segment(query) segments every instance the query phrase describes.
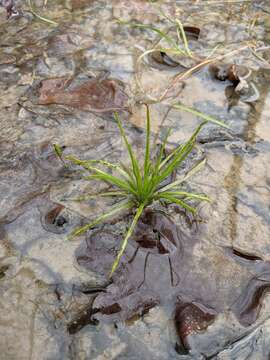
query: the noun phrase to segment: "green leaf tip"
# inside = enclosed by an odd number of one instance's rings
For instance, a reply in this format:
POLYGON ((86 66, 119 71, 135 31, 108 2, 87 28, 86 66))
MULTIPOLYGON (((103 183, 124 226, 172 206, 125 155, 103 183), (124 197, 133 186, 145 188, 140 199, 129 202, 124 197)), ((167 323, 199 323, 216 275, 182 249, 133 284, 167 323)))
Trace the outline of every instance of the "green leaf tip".
POLYGON ((205 114, 194 108, 184 105, 181 103, 175 103, 173 106, 173 108, 185 111, 197 116, 208 122, 211 122, 222 127, 229 129, 231 127, 229 126, 220 120, 218 120, 212 116, 205 114))

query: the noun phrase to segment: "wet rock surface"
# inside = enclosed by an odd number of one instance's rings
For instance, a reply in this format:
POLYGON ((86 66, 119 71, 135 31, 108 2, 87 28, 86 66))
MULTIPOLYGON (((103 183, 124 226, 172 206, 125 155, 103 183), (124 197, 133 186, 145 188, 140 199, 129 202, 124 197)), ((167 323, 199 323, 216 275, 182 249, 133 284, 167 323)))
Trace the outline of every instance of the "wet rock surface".
MULTIPOLYGON (((186 349, 190 349, 187 338, 191 334, 203 331, 207 326, 213 322, 217 314, 230 309, 244 327, 252 325, 258 318, 264 296, 269 287, 269 264, 259 258, 241 253, 233 249, 228 249, 229 258, 222 250, 218 251, 209 244, 204 244, 197 239, 188 237, 168 218, 161 212, 147 211, 138 226, 119 268, 112 279, 113 283, 97 295, 92 305, 92 314, 89 318, 90 323, 95 319, 107 321, 129 320, 137 315, 142 315, 158 304, 166 305, 174 309, 176 326, 180 338, 186 349), (226 280, 230 276, 234 278, 233 284, 228 284, 226 280), (197 252, 196 246, 200 248, 202 256, 197 252), (237 267, 237 262, 242 265, 242 269, 237 267)), ((114 259, 117 253, 117 246, 120 242, 119 236, 108 231, 96 231, 86 240, 86 244, 77 250, 76 255, 78 264, 86 269, 95 271, 103 276, 109 273, 114 259)), ((201 233, 197 232, 196 237, 201 233)))
POLYGON ((155 6, 145 1, 74 1, 33 1, 37 13, 58 23, 54 25, 38 20, 31 12, 26 1, 0 1, 0 255, 0 289, 1 297, 0 320, 0 348, 3 359, 172 359, 269 359, 269 288, 270 284, 269 173, 270 148, 269 141, 270 82, 269 65, 269 26, 268 5, 265 1, 224 3, 164 1, 161 7, 169 16, 178 16, 186 28, 191 49, 197 57, 195 62, 162 52, 145 58, 138 70, 136 61, 143 52, 150 49, 159 37, 149 30, 132 28, 118 23, 118 19, 153 24, 175 36, 171 25, 162 20, 155 6), (80 195, 105 190, 100 184, 85 181, 82 175, 72 168, 66 168, 53 152, 53 143, 62 146, 66 154, 73 154, 81 158, 128 162, 127 155, 123 148, 112 112, 119 109, 130 140, 141 159, 144 140, 144 110, 141 103, 162 95, 177 76, 207 57, 215 48, 217 58, 223 51, 229 55, 215 62, 214 77, 210 64, 171 86, 164 101, 151 105, 153 137, 160 138, 172 127, 168 149, 187 139, 199 122, 193 115, 177 111, 169 106, 171 100, 181 102, 222 120, 231 127, 227 130, 208 124, 198 138, 198 144, 186 166, 205 156, 208 164, 191 179, 190 187, 211 197, 213 202, 200 207, 198 219, 189 218, 177 207, 148 210, 140 221, 112 281, 108 281, 108 273, 130 218, 128 214, 90 231, 85 237, 70 242, 65 239, 72 229, 85 223, 110 207, 114 201, 95 199, 80 203, 72 200, 80 195))

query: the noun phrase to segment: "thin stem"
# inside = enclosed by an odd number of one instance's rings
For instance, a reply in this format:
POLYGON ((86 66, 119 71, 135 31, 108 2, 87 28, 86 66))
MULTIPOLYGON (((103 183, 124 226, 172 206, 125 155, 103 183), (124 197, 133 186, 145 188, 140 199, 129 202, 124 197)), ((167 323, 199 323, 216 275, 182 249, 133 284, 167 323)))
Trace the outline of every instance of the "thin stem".
POLYGON ((121 204, 121 203, 114 206, 110 212, 103 214, 97 218, 92 222, 84 226, 74 230, 68 237, 69 240, 84 233, 88 230, 102 222, 106 219, 119 212, 126 209, 130 209, 133 205, 133 203, 129 201, 121 204))
POLYGON ((41 16, 35 11, 33 7, 32 0, 28 0, 28 4, 31 12, 34 16, 43 21, 52 25, 58 26, 58 23, 54 21, 41 16))
POLYGON ((147 120, 146 137, 146 145, 145 152, 144 169, 144 180, 145 180, 149 168, 150 158, 150 114, 149 107, 150 106, 146 105, 147 111, 147 120))
POLYGON ((218 125, 227 128, 231 128, 223 122, 219 120, 218 120, 211 116, 203 113, 195 109, 182 104, 183 103, 177 103, 173 105, 173 108, 182 110, 188 112, 201 118, 207 121, 209 121, 218 125))
MULTIPOLYGON (((189 48, 188 41, 185 33, 184 28, 181 22, 177 19, 175 21, 177 25, 177 30, 179 29, 184 44, 185 50, 188 56, 191 57, 192 57, 192 54, 189 48)), ((179 35, 180 37, 180 34, 179 35)))
POLYGON ((137 210, 134 218, 133 219, 131 226, 130 226, 126 235, 123 241, 122 242, 121 247, 113 264, 109 277, 111 278, 112 275, 118 266, 120 260, 126 248, 128 241, 128 240, 132 234, 137 223, 142 213, 145 206, 145 203, 142 203, 137 210))

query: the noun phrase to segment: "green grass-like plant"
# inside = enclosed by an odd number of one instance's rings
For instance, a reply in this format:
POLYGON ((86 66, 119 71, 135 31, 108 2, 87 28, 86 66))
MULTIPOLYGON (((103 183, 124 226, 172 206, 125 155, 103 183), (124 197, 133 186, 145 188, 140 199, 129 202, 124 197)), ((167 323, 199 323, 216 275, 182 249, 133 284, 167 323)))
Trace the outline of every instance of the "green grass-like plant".
MULTIPOLYGON (((193 133, 187 142, 176 147, 169 155, 165 156, 165 149, 170 132, 169 130, 160 149, 156 153, 155 157, 151 160, 150 151, 150 115, 149 108, 147 105, 146 118, 146 141, 143 166, 141 167, 133 149, 132 149, 117 113, 114 114, 123 140, 129 155, 131 165, 127 167, 121 164, 115 164, 102 160, 81 160, 73 156, 68 156, 64 158, 79 166, 91 174, 85 179, 102 181, 112 186, 113 190, 97 194, 93 194, 89 197, 105 196, 114 197, 120 200, 110 209, 110 211, 98 217, 92 222, 82 227, 76 229, 71 233, 70 238, 80 235, 119 212, 125 210, 134 210, 135 215, 122 242, 119 252, 112 266, 110 277, 116 269, 137 223, 145 208, 154 202, 159 201, 167 203, 174 203, 180 206, 190 213, 195 214, 196 210, 189 201, 209 201, 209 198, 203 194, 188 192, 183 189, 183 183, 186 181, 205 164, 205 159, 196 164, 193 168, 174 181, 165 185, 164 182, 183 162, 193 149, 198 134, 202 128, 208 121, 212 121, 212 118, 208 118, 199 125, 193 133)), ((59 146, 56 153, 63 160, 62 152, 59 154, 59 146)))
MULTIPOLYGON (((49 24, 56 26, 58 26, 58 23, 54 21, 40 15, 34 10, 34 7, 32 3, 32 0, 28 0, 28 5, 31 13, 38 19, 49 24)), ((47 1, 43 3, 45 4, 43 5, 46 5, 47 1)))

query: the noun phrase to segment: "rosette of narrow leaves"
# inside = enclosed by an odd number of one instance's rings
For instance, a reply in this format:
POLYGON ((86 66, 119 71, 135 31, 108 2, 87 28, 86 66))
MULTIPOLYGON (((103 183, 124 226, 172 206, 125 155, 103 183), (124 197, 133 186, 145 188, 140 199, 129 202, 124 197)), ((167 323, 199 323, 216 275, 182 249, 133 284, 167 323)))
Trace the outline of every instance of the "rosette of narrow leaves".
POLYGON ((204 159, 197 164, 184 175, 167 185, 163 185, 170 176, 181 164, 187 157, 193 149, 197 136, 201 129, 209 120, 202 122, 196 129, 187 142, 176 147, 169 155, 165 156, 165 149, 167 142, 169 131, 165 138, 160 149, 153 160, 150 156, 150 115, 148 106, 147 105, 146 118, 146 141, 143 166, 140 166, 139 162, 129 142, 121 122, 116 112, 115 118, 130 159, 130 166, 127 167, 121 164, 116 164, 101 160, 81 160, 73 156, 68 156, 64 158, 81 167, 90 174, 87 179, 93 179, 107 183, 112 187, 112 191, 109 191, 97 194, 93 194, 89 197, 105 196, 114 197, 119 200, 107 213, 103 214, 90 223, 73 231, 69 238, 80 235, 119 212, 125 210, 134 210, 134 217, 122 242, 119 252, 112 266, 110 276, 115 271, 124 252, 130 237, 144 209, 149 205, 155 201, 161 201, 169 204, 174 203, 195 215, 196 209, 191 205, 190 201, 209 201, 207 195, 184 191, 182 186, 184 182, 204 165, 205 161, 204 159))

